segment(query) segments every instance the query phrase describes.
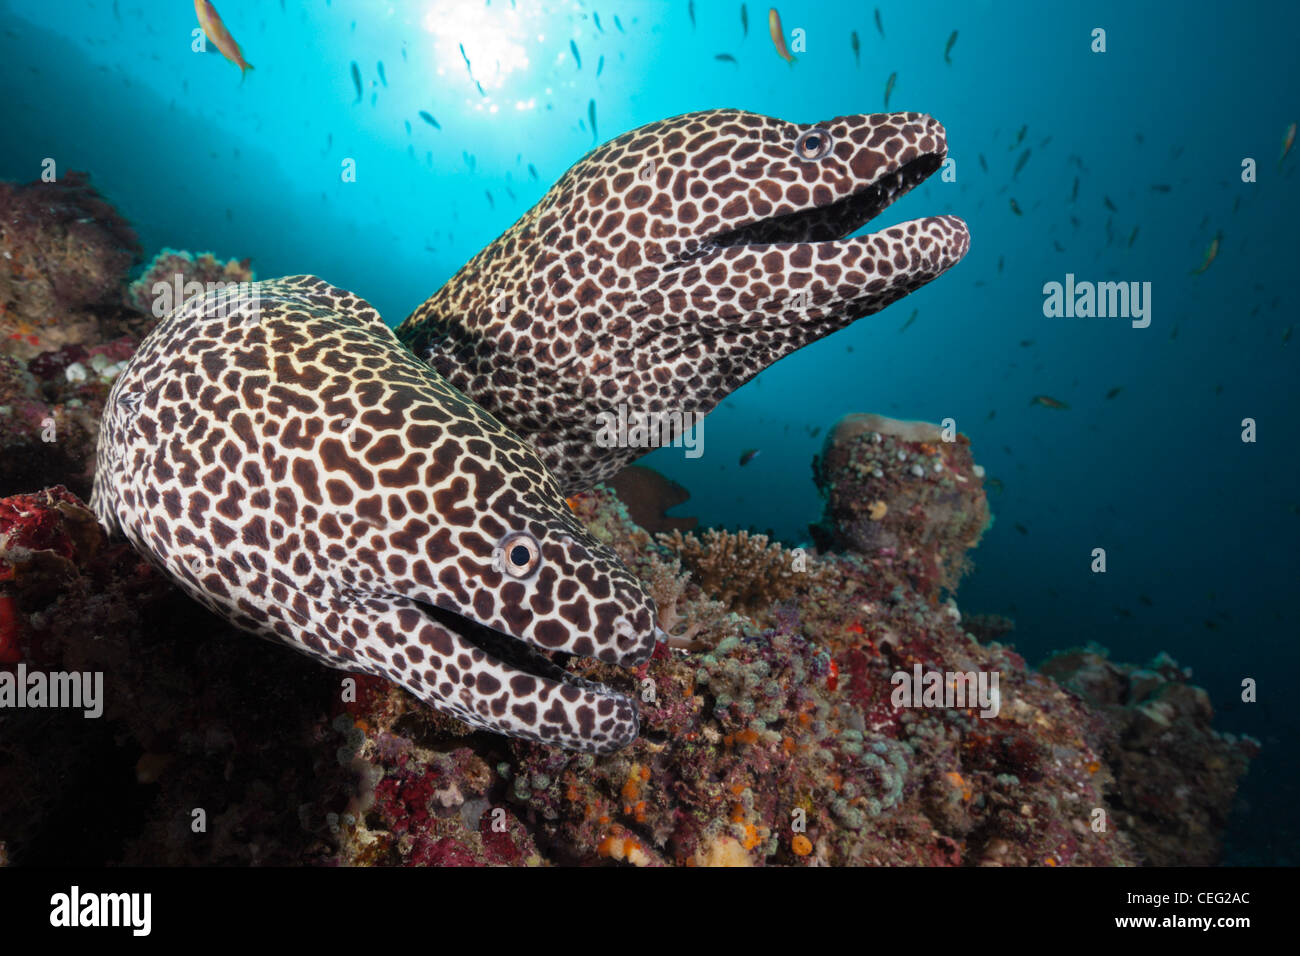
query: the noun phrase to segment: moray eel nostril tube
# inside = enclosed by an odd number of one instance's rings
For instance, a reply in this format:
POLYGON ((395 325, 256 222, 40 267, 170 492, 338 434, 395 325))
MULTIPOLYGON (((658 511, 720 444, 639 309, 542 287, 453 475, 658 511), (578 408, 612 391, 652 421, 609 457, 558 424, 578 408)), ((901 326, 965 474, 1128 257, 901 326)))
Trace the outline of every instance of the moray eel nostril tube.
POLYGON ((413 312, 397 330, 398 337, 449 381, 533 444, 568 494, 585 490, 649 449, 600 446, 602 416, 624 406, 630 411, 707 413, 735 389, 782 357, 896 301, 938 276, 962 259, 970 241, 964 222, 950 215, 922 218, 859 237, 846 238, 941 167, 946 153, 946 131, 924 113, 853 114, 814 124, 798 124, 729 108, 688 114, 638 128, 596 148, 571 167, 538 204, 413 312))
POLYGON ((629 698, 566 673, 541 652, 560 651, 630 666, 647 660, 655 642, 654 603, 610 549, 594 541, 571 513, 552 478, 530 447, 409 354, 366 302, 313 276, 297 276, 192 298, 162 320, 115 382, 102 421, 92 504, 100 523, 120 531, 193 597, 242 628, 286 643, 334 667, 387 677, 433 706, 480 728, 598 754, 624 746, 638 734, 638 713, 629 698))

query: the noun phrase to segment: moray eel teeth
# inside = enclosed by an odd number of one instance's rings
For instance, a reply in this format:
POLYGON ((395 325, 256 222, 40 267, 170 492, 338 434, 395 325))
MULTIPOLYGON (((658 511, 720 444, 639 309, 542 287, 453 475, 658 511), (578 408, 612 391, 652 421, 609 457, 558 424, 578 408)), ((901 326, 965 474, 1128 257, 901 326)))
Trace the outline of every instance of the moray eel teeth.
POLYGON ((552 477, 529 446, 404 350, 368 303, 313 276, 298 276, 250 285, 239 297, 216 292, 190 299, 160 322, 113 384, 101 429, 92 506, 104 527, 119 531, 189 594, 239 627, 285 643, 335 668, 387 677, 431 705, 478 728, 595 754, 629 744, 639 731, 637 709, 629 698, 569 673, 546 655, 572 654, 630 667, 649 659, 656 638, 654 605, 634 576, 575 519, 552 477))
POLYGON ((964 222, 953 216, 930 216, 847 239, 939 168, 946 156, 946 131, 924 113, 853 114, 813 124, 798 124, 737 110, 713 110, 651 123, 602 145, 577 162, 534 208, 469 263, 399 326, 397 336, 456 386, 530 441, 570 495, 608 477, 648 449, 612 447, 601 441, 602 422, 624 405, 630 411, 707 413, 737 387, 786 355, 890 304, 940 275, 963 257, 970 241, 964 222))

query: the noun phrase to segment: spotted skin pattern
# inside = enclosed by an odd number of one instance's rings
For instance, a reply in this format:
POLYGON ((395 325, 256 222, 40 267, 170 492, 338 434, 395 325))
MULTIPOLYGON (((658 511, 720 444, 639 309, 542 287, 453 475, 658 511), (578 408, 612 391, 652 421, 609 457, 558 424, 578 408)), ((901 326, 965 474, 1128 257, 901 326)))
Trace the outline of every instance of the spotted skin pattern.
POLYGON ((192 596, 243 629, 283 642, 333 667, 387 677, 429 704, 479 728, 597 754, 618 749, 636 737, 639 717, 629 698, 568 674, 542 652, 566 652, 627 666, 647 661, 655 641, 654 604, 611 550, 594 541, 572 514, 553 479, 529 446, 404 350, 368 303, 313 276, 297 276, 255 284, 240 297, 218 290, 187 301, 158 324, 113 385, 102 424, 92 505, 101 524, 125 536, 192 596))
POLYGON ((853 115, 805 126, 731 108, 688 114, 641 127, 598 147, 573 166, 532 210, 472 260, 397 328, 397 337, 451 382, 533 445, 569 495, 589 488, 647 450, 601 446, 602 413, 708 412, 732 391, 784 356, 889 305, 940 275, 963 257, 970 243, 965 223, 952 215, 918 219, 853 239, 844 239, 940 167, 946 154, 946 132, 937 121, 921 113, 853 115))

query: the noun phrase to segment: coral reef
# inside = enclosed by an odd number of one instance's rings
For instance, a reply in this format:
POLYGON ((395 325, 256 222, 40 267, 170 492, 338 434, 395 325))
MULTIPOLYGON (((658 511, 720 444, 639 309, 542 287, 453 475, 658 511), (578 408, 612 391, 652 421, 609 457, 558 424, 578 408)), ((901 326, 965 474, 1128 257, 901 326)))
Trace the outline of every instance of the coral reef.
POLYGON ((1114 773, 1115 787, 1111 802, 1123 827, 1131 833, 1145 861, 1155 865, 1210 865, 1218 860, 1222 847, 1222 836, 1237 789, 1237 782, 1261 747, 1253 738, 1217 732, 1211 728, 1212 710, 1206 691, 1189 683, 1189 675, 1167 654, 1159 655, 1143 667, 1111 662, 1104 648, 1092 644, 1087 648, 1059 652, 1044 662, 1041 671, 1082 696, 1090 707, 1107 715, 1100 736, 1094 740, 1114 773))
MULTIPOLYGON (((643 737, 621 753, 598 759, 470 731, 381 680, 332 672, 282 648, 241 635, 181 597, 122 543, 106 541, 80 502, 60 488, 0 502, 0 601, 15 607, 17 631, 5 643, 32 667, 103 671, 107 683, 104 722, 88 734, 80 717, 0 711, 0 833, 14 862, 46 860, 65 782, 113 771, 100 789, 127 824, 115 843, 80 848, 102 862, 422 864, 622 863, 699 865, 844 864, 1008 865, 1133 864, 1149 858, 1179 862, 1176 834, 1186 818, 1202 820, 1207 834, 1221 821, 1214 813, 1244 768, 1245 748, 1229 753, 1205 726, 1172 721, 1157 752, 1165 801, 1131 811, 1142 771, 1128 742, 1142 719, 1129 712, 1117 723, 1104 702, 1093 708, 999 644, 981 645, 965 632, 954 602, 937 603, 909 588, 897 567, 858 555, 814 555, 816 582, 792 593, 767 628, 719 606, 710 613, 722 636, 695 653, 662 647, 635 675, 589 660, 571 666, 640 697, 643 737), (891 701, 891 676, 916 665, 947 671, 1000 673, 999 714, 981 718, 976 707, 898 708, 891 701), (1196 788, 1208 746, 1221 759, 1219 785, 1210 796, 1196 788), (207 831, 195 835, 190 815, 198 807, 206 813, 207 831)), ((683 577, 608 491, 596 491, 575 503, 641 573, 683 577)), ((1147 698, 1180 708, 1183 692, 1159 691, 1154 677, 1147 698)), ((700 591, 701 619, 722 603, 700 591)), ((1163 684, 1191 689, 1166 667, 1163 684)))
POLYGON ((778 543, 770 542, 766 535, 708 529, 700 539, 693 534, 682 535, 679 530, 657 536, 659 543, 675 554, 704 590, 728 609, 756 616, 799 593, 822 582, 821 567, 809 569, 807 555, 801 550, 787 550, 778 543))
POLYGON ((83 173, 69 172, 56 182, 38 181, 23 185, 0 181, 0 330, 4 353, 23 359, 70 344, 98 343, 128 332, 131 316, 122 305, 122 280, 140 254, 135 234, 107 201, 100 196, 83 173))
POLYGON ((823 520, 810 529, 819 547, 847 549, 896 559, 919 590, 930 594, 935 588, 954 589, 967 568, 966 555, 993 521, 982 485, 983 470, 973 462, 967 437, 927 423, 898 421, 876 415, 854 414, 841 419, 828 435, 821 454, 814 462, 814 478, 826 502, 823 520))
MULTIPOLYGON (((482 733, 434 712, 384 680, 334 671, 278 645, 242 634, 186 598, 120 539, 107 539, 75 492, 85 490, 103 392, 151 319, 125 307, 125 246, 110 226, 81 261, 119 270, 111 285, 86 280, 68 308, 100 310, 97 329, 0 358, 0 441, 5 449, 0 504, 0 684, 25 670, 103 674, 102 717, 66 710, 0 708, 0 864, 612 865, 1122 865, 1213 861, 1232 792, 1258 745, 1213 731, 1207 699, 1167 657, 1140 668, 1109 662, 1098 648, 1062 653, 1036 673, 1001 639, 1014 627, 1006 618, 962 614, 951 593, 990 515, 968 441, 931 425, 852 415, 839 424, 814 467, 827 504, 814 551, 786 548, 760 535, 670 526, 657 538, 635 520, 663 521, 664 490, 628 495, 628 506, 606 487, 571 500, 574 513, 648 585, 668 638, 635 673, 591 660, 556 661, 638 698, 642 737, 620 753, 594 758, 482 733), (929 674, 935 698, 902 699, 899 690, 929 674), (84 794, 93 790, 101 826, 84 827, 84 794)), ((165 252, 130 294, 136 308, 152 307, 150 280, 241 281, 247 264, 165 252)), ((63 277, 24 251, 21 308, 53 296, 63 277)), ((57 230, 26 224, 27 235, 52 246, 57 230)))

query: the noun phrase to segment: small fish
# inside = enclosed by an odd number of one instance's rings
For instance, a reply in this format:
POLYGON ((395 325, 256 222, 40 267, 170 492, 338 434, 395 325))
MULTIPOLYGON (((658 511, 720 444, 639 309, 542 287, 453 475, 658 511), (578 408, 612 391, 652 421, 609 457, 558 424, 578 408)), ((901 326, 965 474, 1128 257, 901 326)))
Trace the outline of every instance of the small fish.
POLYGON ((1051 409, 1066 410, 1069 408, 1068 404, 1061 401, 1045 395, 1036 395, 1031 400, 1030 405, 1036 405, 1051 409))
POLYGON ((999 478, 991 477, 986 479, 984 484, 996 493, 1001 494, 1004 490, 1004 484, 999 478))
POLYGON ((527 167, 530 175, 535 181, 539 179, 538 173, 535 167, 532 163, 529 163, 527 167))
POLYGON ((604 54, 599 56, 597 69, 596 72, 596 76, 599 77, 603 71, 603 67, 605 60, 604 54))
POLYGON ((1019 341, 1019 346, 1025 348, 1031 347, 1035 344, 1035 340, 1031 339, 1024 339, 1019 341))
POLYGON ((1017 202, 1014 198, 1010 198, 1009 201, 1011 210, 1016 216, 1021 216, 1022 212, 1017 202))
POLYGON ((1153 607, 1153 602, 1151 598, 1145 594, 1138 594, 1138 602, 1147 607, 1153 607))
POLYGON ((1128 240, 1128 246, 1130 249, 1133 245, 1138 235, 1139 227, 1135 226, 1132 231, 1128 240))
POLYGON ((893 72, 889 77, 886 84, 884 95, 884 108, 888 110, 889 100, 895 85, 897 77, 897 72, 893 72))
POLYGON ((1031 148, 1026 148, 1020 156, 1013 171, 1013 179, 1017 177, 1029 160, 1031 153, 1031 148))
POLYGON ((742 452, 739 459, 739 465, 743 467, 760 454, 760 449, 752 448, 742 452))
POLYGON ((855 66, 860 68, 860 43, 858 35, 855 31, 851 31, 850 37, 850 41, 855 60, 855 66))
POLYGON ((412 128, 409 120, 404 120, 404 123, 407 135, 410 136, 412 133, 412 128))
POLYGON ((958 31, 954 29, 948 38, 944 52, 944 59, 947 64, 951 65, 950 53, 958 37, 958 31))
POLYGON ((688 13, 693 30, 696 26, 695 7, 693 0, 688 0, 688 13))
POLYGON ((418 116, 428 124, 436 129, 441 129, 440 123, 427 111, 420 110, 418 116))
POLYGON ((1040 142, 1040 149, 1044 148, 1050 144, 1053 138, 1050 134, 1040 142))
POLYGON ((978 159, 983 172, 987 174, 989 171, 987 163, 985 158, 982 153, 978 155, 978 159))
POLYGON ((1199 275, 1204 273, 1216 258, 1219 251, 1222 234, 1218 233, 1213 239, 1207 249, 1203 260, 1201 264, 1190 273, 1194 275, 1199 275))
POLYGON ((382 61, 378 61, 377 68, 378 74, 382 84, 386 89, 388 85, 386 79, 385 69, 382 61))
POLYGON ((919 311, 918 309, 914 309, 910 316, 900 328, 898 333, 901 333, 914 322, 917 317, 919 311))
POLYGON ((1021 127, 1014 142, 1009 149, 1009 151, 1013 151, 1024 139, 1027 132, 1027 124, 1021 127))
POLYGON ((1118 212, 1117 208, 1108 196, 1103 196, 1103 203, 1105 207, 1113 212, 1118 212))
POLYGON ((881 16, 879 8, 874 8, 874 20, 880 35, 883 39, 885 35, 883 28, 881 16))
POLYGON ((571 52, 576 62, 578 69, 581 69, 582 64, 578 49, 575 40, 571 39, 569 43, 571 52))
POLYGON ((495 209, 495 202, 490 190, 485 190, 485 195, 489 204, 492 209, 495 209))
POLYGON ((1114 387, 1106 392, 1105 398, 1109 400, 1113 399, 1121 393, 1123 387, 1114 387))
POLYGON ((1013 526, 1017 531, 1023 535, 1028 535, 1029 533, 1027 527, 1020 523, 1015 523, 1013 526))
POLYGON ((620 33, 625 33, 620 20, 616 14, 613 19, 616 27, 620 33))
POLYGON ((602 25, 601 25, 598 13, 593 11, 593 17, 594 23, 597 28, 599 32, 604 33, 602 25))
POLYGON ((1171 191, 1171 187, 1166 184, 1151 184, 1150 189, 1155 192, 1168 193, 1171 191))
POLYGON ((1060 253, 1064 253, 1065 249, 1059 241, 1054 239, 1053 242, 1053 246, 1056 252, 1060 253))
POLYGON ((1284 346, 1290 341, 1292 335, 1293 325, 1288 325, 1283 332, 1281 341, 1284 346))
POLYGON ((588 107, 588 115, 593 135, 593 143, 598 142, 597 124, 596 117, 596 105, 594 99, 590 99, 588 107))
POLYGON ((719 61, 738 65, 735 57, 729 54, 723 53, 721 54, 716 54, 714 58, 719 61))
POLYGON ((1297 130, 1297 122, 1292 122, 1285 131, 1281 153, 1278 162, 1278 168, 1281 169, 1283 161, 1290 151, 1294 143, 1297 130))
POLYGON ((207 37, 227 59, 241 69, 241 81, 246 71, 254 68, 245 61, 238 44, 231 35, 210 0, 195 0, 195 9, 200 25, 207 37))
POLYGON ((795 59, 787 49, 780 16, 776 8, 772 6, 769 10, 769 31, 777 53, 790 64, 794 63, 795 59))
POLYGON ((351 74, 357 94, 354 104, 361 102, 362 96, 362 83, 360 69, 356 61, 351 62, 351 74))
POLYGON ((743 2, 740 6, 740 18, 742 25, 742 37, 747 39, 748 31, 748 17, 746 5, 743 2))
POLYGON ((998 259, 997 266, 997 271, 1000 275, 1003 270, 1004 264, 1004 257, 1000 255, 998 259))

